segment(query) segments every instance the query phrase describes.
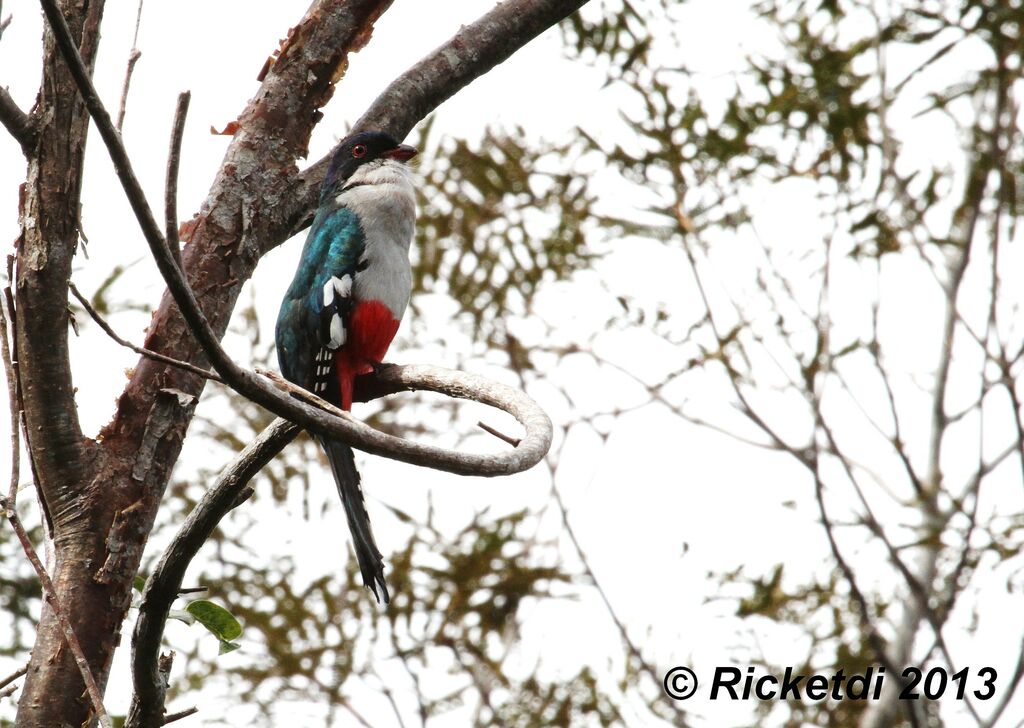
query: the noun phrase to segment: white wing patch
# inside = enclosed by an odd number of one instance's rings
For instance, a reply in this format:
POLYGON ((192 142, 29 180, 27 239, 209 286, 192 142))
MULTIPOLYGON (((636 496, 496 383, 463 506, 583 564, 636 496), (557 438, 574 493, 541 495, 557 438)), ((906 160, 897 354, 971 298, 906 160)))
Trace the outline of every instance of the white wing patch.
POLYGON ((342 322, 340 317, 335 313, 331 319, 330 330, 331 337, 328 346, 332 349, 336 349, 342 346, 345 342, 347 338, 347 333, 342 322))
POLYGON ((324 311, 329 317, 326 327, 325 335, 327 350, 336 350, 345 344, 347 340, 347 333, 341 311, 346 308, 347 300, 351 297, 353 282, 351 274, 346 274, 339 278, 333 275, 323 286, 323 305, 324 311))

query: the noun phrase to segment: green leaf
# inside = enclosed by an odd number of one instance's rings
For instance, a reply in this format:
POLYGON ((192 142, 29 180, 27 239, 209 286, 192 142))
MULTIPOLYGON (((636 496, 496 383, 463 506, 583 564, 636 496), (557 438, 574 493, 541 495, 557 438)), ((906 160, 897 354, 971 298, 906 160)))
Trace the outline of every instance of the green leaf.
POLYGON ((146 583, 146 578, 140 575, 135 575, 133 582, 133 588, 138 592, 142 593, 145 587, 146 583))
POLYGON ((187 604, 186 611, 223 642, 231 641, 241 635, 242 631, 241 625, 235 617, 224 608, 208 600, 197 600, 187 604))
POLYGON ((240 648, 241 646, 240 644, 223 640, 220 640, 219 655, 222 655, 231 652, 240 648))

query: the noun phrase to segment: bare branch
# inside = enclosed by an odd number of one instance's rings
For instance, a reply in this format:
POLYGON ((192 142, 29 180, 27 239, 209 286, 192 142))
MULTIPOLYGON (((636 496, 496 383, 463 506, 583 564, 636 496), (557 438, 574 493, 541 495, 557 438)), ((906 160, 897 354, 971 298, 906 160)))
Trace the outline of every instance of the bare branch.
POLYGON ((163 724, 166 725, 198 713, 198 707, 192 707, 185 710, 169 714, 164 717, 163 724))
POLYGON ((373 398, 400 391, 432 391, 460 399, 467 399, 499 408, 514 416, 526 429, 525 435, 514 450, 497 455, 477 455, 416 443, 375 430, 313 394, 288 382, 275 373, 264 370, 258 370, 279 387, 311 403, 331 414, 331 421, 343 423, 343 429, 353 435, 348 442, 367 452, 413 464, 457 473, 490 476, 516 473, 531 467, 542 459, 549 449, 552 437, 552 426, 549 418, 525 393, 474 374, 427 365, 387 365, 374 375, 368 375, 357 380, 356 401, 364 401, 368 394, 373 398), (368 392, 359 385, 368 380, 373 390, 368 392))
POLYGON ((132 668, 135 693, 124 728, 146 728, 162 723, 166 685, 159 674, 158 657, 164 627, 171 604, 177 598, 187 567, 224 516, 231 510, 238 496, 253 477, 300 432, 297 426, 283 419, 277 419, 259 435, 225 468, 200 502, 191 512, 160 560, 146 584, 132 641, 132 668))
POLYGON ((179 94, 174 118, 166 171, 165 190, 165 232, 167 245, 180 271, 184 269, 181 257, 178 227, 177 198, 177 190, 179 163, 185 120, 191 96, 189 91, 179 94))
POLYGON ((11 525, 30 563, 36 572, 41 584, 44 596, 52 611, 58 620, 65 640, 77 665, 93 708, 103 728, 112 728, 111 720, 103 704, 102 695, 90 668, 88 661, 66 613, 60 602, 54 586, 28 536, 12 503, 7 503, 6 499, 0 505, 3 514, 11 525))
POLYGON ((18 389, 18 380, 15 357, 16 349, 12 342, 7 323, 9 315, 12 325, 15 319, 13 310, 9 308, 12 298, 9 286, 4 289, 3 300, 0 300, 0 357, 2 357, 9 398, 11 451, 11 476, 6 504, 0 502, 0 508, 14 508, 16 502, 20 475, 20 424, 22 407, 18 389))
POLYGON ((515 447, 518 446, 521 441, 520 439, 509 436, 503 433, 481 421, 478 421, 477 426, 492 435, 515 447))
MULTIPOLYGON (((846 560, 840 549, 834 534, 834 523, 828 514, 824 498, 824 483, 817 465, 813 471, 815 482, 815 497, 821 519, 833 557, 849 586, 854 601, 857 606, 862 629, 866 632, 868 642, 877 659, 893 676, 899 673, 885 649, 885 642, 877 630, 872 620, 869 602, 860 589, 852 568, 846 560)), ((914 726, 918 725, 915 716, 911 710, 907 715, 914 726)))
POLYGON ((28 663, 22 667, 6 677, 0 680, 0 689, 6 688, 10 684, 28 672, 28 663))
MULTIPOLYGON (((354 131, 374 129, 387 132, 398 139, 403 139, 417 123, 460 90, 504 61, 542 32, 582 7, 589 0, 505 0, 475 22, 464 26, 449 40, 400 76, 381 94, 355 124, 354 131)), ((300 188, 290 202, 295 206, 285 216, 296 221, 296 227, 280 237, 281 242, 308 225, 316 206, 317 196, 330 159, 328 154, 299 175, 300 188)))
POLYGON ((92 305, 89 301, 77 288, 73 282, 69 281, 68 285, 71 292, 91 317, 111 339, 122 346, 128 348, 145 357, 160 361, 195 374, 204 378, 223 383, 221 377, 214 372, 196 366, 188 362, 181 361, 134 344, 120 337, 92 305))
POLYGON ((26 155, 30 153, 35 144, 38 132, 36 125, 32 117, 23 112, 5 88, 0 86, 0 121, 10 134, 19 144, 26 155))
POLYGON ((139 0, 132 44, 127 63, 116 125, 118 132, 122 132, 126 110, 127 98, 132 77, 135 66, 142 54, 137 47, 138 36, 144 0, 139 0))
MULTIPOLYGON (((630 636, 626 628, 596 576, 569 520, 568 510, 552 477, 552 492, 560 513, 563 527, 570 540, 583 567, 592 584, 598 593, 624 644, 636 662, 636 667, 647 675, 659 689, 662 684, 662 679, 650 662, 646 660, 630 636)), ((676 701, 671 701, 670 706, 677 712, 679 720, 675 725, 686 726, 680 710, 676 701)))
POLYGON ((273 412, 323 436, 343 441, 367 452, 415 464, 467 475, 505 475, 525 470, 539 462, 549 448, 552 434, 550 419, 524 394, 477 376, 426 367, 392 367, 377 377, 385 387, 393 385, 393 391, 425 389, 501 407, 517 418, 528 431, 519 447, 507 454, 482 456, 460 453, 413 443, 382 433, 355 421, 325 414, 323 410, 310 407, 268 385, 253 372, 241 368, 230 359, 202 311, 190 287, 173 259, 133 170, 126 151, 83 65, 61 12, 53 0, 41 0, 61 50, 90 113, 107 147, 123 187, 156 262, 183 316, 215 370, 231 388, 273 412))

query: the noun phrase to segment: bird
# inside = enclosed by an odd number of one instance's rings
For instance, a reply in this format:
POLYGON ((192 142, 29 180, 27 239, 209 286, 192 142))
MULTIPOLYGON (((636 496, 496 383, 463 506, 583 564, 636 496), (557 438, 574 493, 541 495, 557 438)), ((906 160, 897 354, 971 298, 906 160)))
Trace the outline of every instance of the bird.
MULTIPOLYGON (((409 253, 415 229, 416 207, 413 175, 406 163, 419 152, 382 131, 365 131, 345 137, 334 151, 320 191, 319 203, 292 281, 282 301, 274 336, 280 370, 285 378, 347 411, 351 409, 355 377, 378 369, 398 329, 411 296, 412 276, 409 253)), ((371 590, 378 602, 389 603, 390 597, 383 574, 384 564, 370 525, 352 449, 346 443, 320 438, 343 504, 364 585, 371 590)))

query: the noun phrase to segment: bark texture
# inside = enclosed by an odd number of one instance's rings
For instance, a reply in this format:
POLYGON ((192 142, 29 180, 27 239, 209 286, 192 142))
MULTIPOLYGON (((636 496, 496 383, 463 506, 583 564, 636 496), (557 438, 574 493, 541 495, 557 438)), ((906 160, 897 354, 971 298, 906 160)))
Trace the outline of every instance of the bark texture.
MULTIPOLYGON (((32 115, 39 128, 28 158, 27 179, 21 202, 21 232, 17 248, 16 304, 17 342, 27 441, 40 494, 54 538, 51 576, 61 604, 75 607, 66 611, 101 688, 105 684, 120 622, 103 587, 89 579, 96 554, 102 552, 105 536, 102 514, 84 504, 102 500, 98 482, 94 479, 97 445, 81 435, 68 354, 67 282, 78 243, 79 205, 84 154, 89 118, 49 31, 44 36, 43 78, 32 115)), ((90 708, 78 667, 63 643, 62 630, 49 604, 45 603, 25 687, 19 702, 18 726, 48 728, 65 724, 70 716, 88 717, 90 708)), ((97 50, 104 0, 63 1, 62 6, 85 63, 91 68, 97 50)))
MULTIPOLYGON (((67 284, 78 239, 78 213, 88 116, 47 27, 43 79, 35 109, 26 117, 0 98, 0 120, 21 143, 29 162, 22 208, 17 281, 17 341, 29 448, 54 540, 53 581, 101 687, 105 685, 143 550, 204 383, 200 376, 142 357, 120 398, 113 418, 95 441, 83 437, 77 417, 68 354, 67 284)), ((261 256, 309 223, 325 166, 322 161, 300 173, 296 163, 306 155, 310 134, 347 65, 348 55, 368 42, 375 22, 393 0, 315 0, 263 73, 260 89, 231 127, 233 139, 200 212, 180 228, 185 275, 216 335, 223 336, 242 285, 251 275, 261 256)), ((587 0, 506 0, 393 83, 359 122, 361 128, 377 127, 402 138, 427 113, 540 33, 580 7, 587 0)), ((78 669, 65 648, 55 614, 45 605, 18 713, 18 726, 83 726, 93 718, 78 669)), ((205 367, 202 350, 167 293, 151 321, 145 348, 205 367)), ((83 60, 90 70, 96 53, 104 0, 59 0, 83 60)))
MULTIPOLYGON (((82 162, 89 118, 50 33, 46 31, 43 81, 33 116, 40 123, 36 147, 30 152, 18 253, 17 297, 19 358, 29 446, 54 538, 53 581, 101 687, 105 684, 144 546, 202 386, 200 379, 143 358, 121 399, 115 417, 95 443, 81 435, 68 356, 67 283, 77 245, 82 162)), ((238 120, 238 128, 204 208, 188 229, 185 261, 191 283, 203 299, 208 318, 221 335, 246 275, 236 268, 251 270, 259 256, 251 232, 262 224, 263 209, 274 210, 306 149, 320 107, 329 100, 349 53, 367 42, 375 21, 392 0, 319 0, 290 33, 260 89, 238 120)), ((44 606, 16 725, 44 728, 88 723, 90 709, 78 668, 62 644, 61 631, 52 611, 44 606)), ((147 346, 185 358, 200 359, 194 341, 167 297, 151 323, 147 346)), ((91 68, 99 37, 103 1, 66 2, 60 4, 84 60, 91 68)))

